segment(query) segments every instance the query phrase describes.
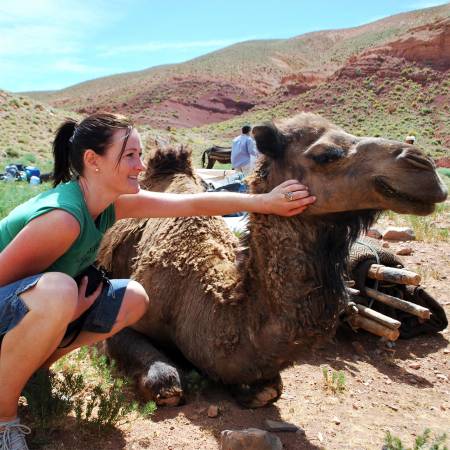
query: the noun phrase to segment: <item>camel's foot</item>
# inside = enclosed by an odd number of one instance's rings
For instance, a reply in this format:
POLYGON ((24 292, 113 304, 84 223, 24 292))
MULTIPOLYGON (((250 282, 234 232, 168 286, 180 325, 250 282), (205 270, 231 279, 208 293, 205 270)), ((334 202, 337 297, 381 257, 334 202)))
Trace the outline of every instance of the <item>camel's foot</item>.
POLYGON ((271 380, 266 380, 250 385, 243 384, 241 385, 236 385, 232 387, 232 394, 239 404, 247 408, 260 408, 274 403, 281 396, 283 387, 281 378, 279 375, 271 380))
POLYGON ((184 401, 180 378, 179 374, 176 368, 165 362, 158 361, 153 363, 152 363, 147 372, 141 375, 138 379, 138 387, 141 394, 147 401, 151 400, 155 401, 158 406, 176 406, 184 401))
POLYGON ((135 379, 139 390, 143 397, 147 401, 154 401, 159 405, 175 406, 179 404, 183 401, 183 391, 181 385, 180 376, 177 368, 170 360, 157 349, 152 344, 147 337, 128 327, 106 341, 106 346, 107 354, 117 361, 119 369, 131 378, 135 379))

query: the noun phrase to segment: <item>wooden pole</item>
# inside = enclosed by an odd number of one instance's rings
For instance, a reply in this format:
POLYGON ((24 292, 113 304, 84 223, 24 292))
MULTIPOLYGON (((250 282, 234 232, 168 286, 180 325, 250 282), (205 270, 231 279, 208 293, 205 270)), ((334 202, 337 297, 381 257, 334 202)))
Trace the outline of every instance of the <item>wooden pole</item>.
POLYGON ((357 296, 360 295, 360 291, 351 287, 346 287, 347 292, 351 295, 353 296, 357 296))
POLYGON ((419 317, 423 319, 428 319, 432 316, 430 310, 419 305, 398 298, 375 290, 365 286, 365 292, 367 296, 390 306, 403 311, 407 312, 411 314, 419 317))
POLYGON ((406 285, 406 284, 418 286, 421 280, 421 276, 413 272, 405 269, 389 267, 382 265, 376 264, 372 264, 368 271, 367 276, 372 279, 394 283, 406 285))
POLYGON ((360 304, 356 304, 357 309, 360 314, 386 326, 391 329, 397 329, 401 326, 401 322, 392 318, 372 309, 360 304))
POLYGON ((363 316, 359 314, 357 314, 349 318, 349 322, 352 327, 357 328, 361 328, 371 333, 381 337, 385 337, 390 340, 393 341, 397 340, 400 334, 399 329, 392 329, 388 327, 369 318, 363 316))

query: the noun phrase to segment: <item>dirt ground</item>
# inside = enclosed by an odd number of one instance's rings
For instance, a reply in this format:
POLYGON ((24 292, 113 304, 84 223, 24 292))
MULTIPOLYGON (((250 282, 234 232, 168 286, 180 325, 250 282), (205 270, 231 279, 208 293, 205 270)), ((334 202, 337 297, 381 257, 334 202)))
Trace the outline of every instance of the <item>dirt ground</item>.
MULTIPOLYGON (((276 433, 287 450, 338 449, 381 449, 387 431, 401 438, 406 447, 411 447, 415 437, 429 427, 435 434, 450 433, 450 333, 448 328, 439 334, 397 341, 391 349, 374 336, 362 333, 340 332, 328 346, 315 352, 283 373, 284 392, 277 404, 258 410, 246 410, 239 407, 223 387, 213 385, 198 393, 189 396, 185 405, 173 408, 159 408, 151 419, 138 419, 104 434, 68 426, 65 431, 54 431, 44 445, 36 443, 31 448, 58 449, 97 449, 214 450, 219 448, 221 431, 226 429, 263 428, 265 419, 283 420, 299 426, 301 431, 276 433), (336 394, 326 389, 322 369, 325 365, 330 370, 343 370, 346 378, 344 393, 336 394), (217 405, 220 411, 217 418, 208 418, 207 411, 209 405, 217 405)), ((406 267, 419 272, 428 291, 443 304, 450 318, 450 242, 429 243, 410 242, 414 254, 402 257, 406 267)), ((402 243, 390 243, 390 249, 395 251, 402 243)))

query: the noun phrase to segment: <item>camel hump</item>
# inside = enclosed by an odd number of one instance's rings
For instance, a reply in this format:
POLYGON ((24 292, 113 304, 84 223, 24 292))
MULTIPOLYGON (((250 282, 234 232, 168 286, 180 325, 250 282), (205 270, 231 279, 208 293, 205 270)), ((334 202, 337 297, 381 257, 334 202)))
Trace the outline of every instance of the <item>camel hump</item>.
POLYGON ((151 177, 163 176, 181 173, 191 176, 194 174, 191 157, 191 150, 185 146, 181 145, 176 147, 158 147, 150 156, 147 162, 147 167, 146 178, 151 177))

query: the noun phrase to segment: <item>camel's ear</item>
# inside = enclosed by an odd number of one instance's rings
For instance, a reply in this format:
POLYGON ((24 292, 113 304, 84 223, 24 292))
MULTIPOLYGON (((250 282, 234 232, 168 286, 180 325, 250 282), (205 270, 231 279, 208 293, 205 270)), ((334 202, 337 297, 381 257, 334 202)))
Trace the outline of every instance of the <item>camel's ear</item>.
POLYGON ((273 123, 253 127, 253 134, 257 145, 258 151, 274 159, 282 158, 287 144, 287 138, 273 123))

